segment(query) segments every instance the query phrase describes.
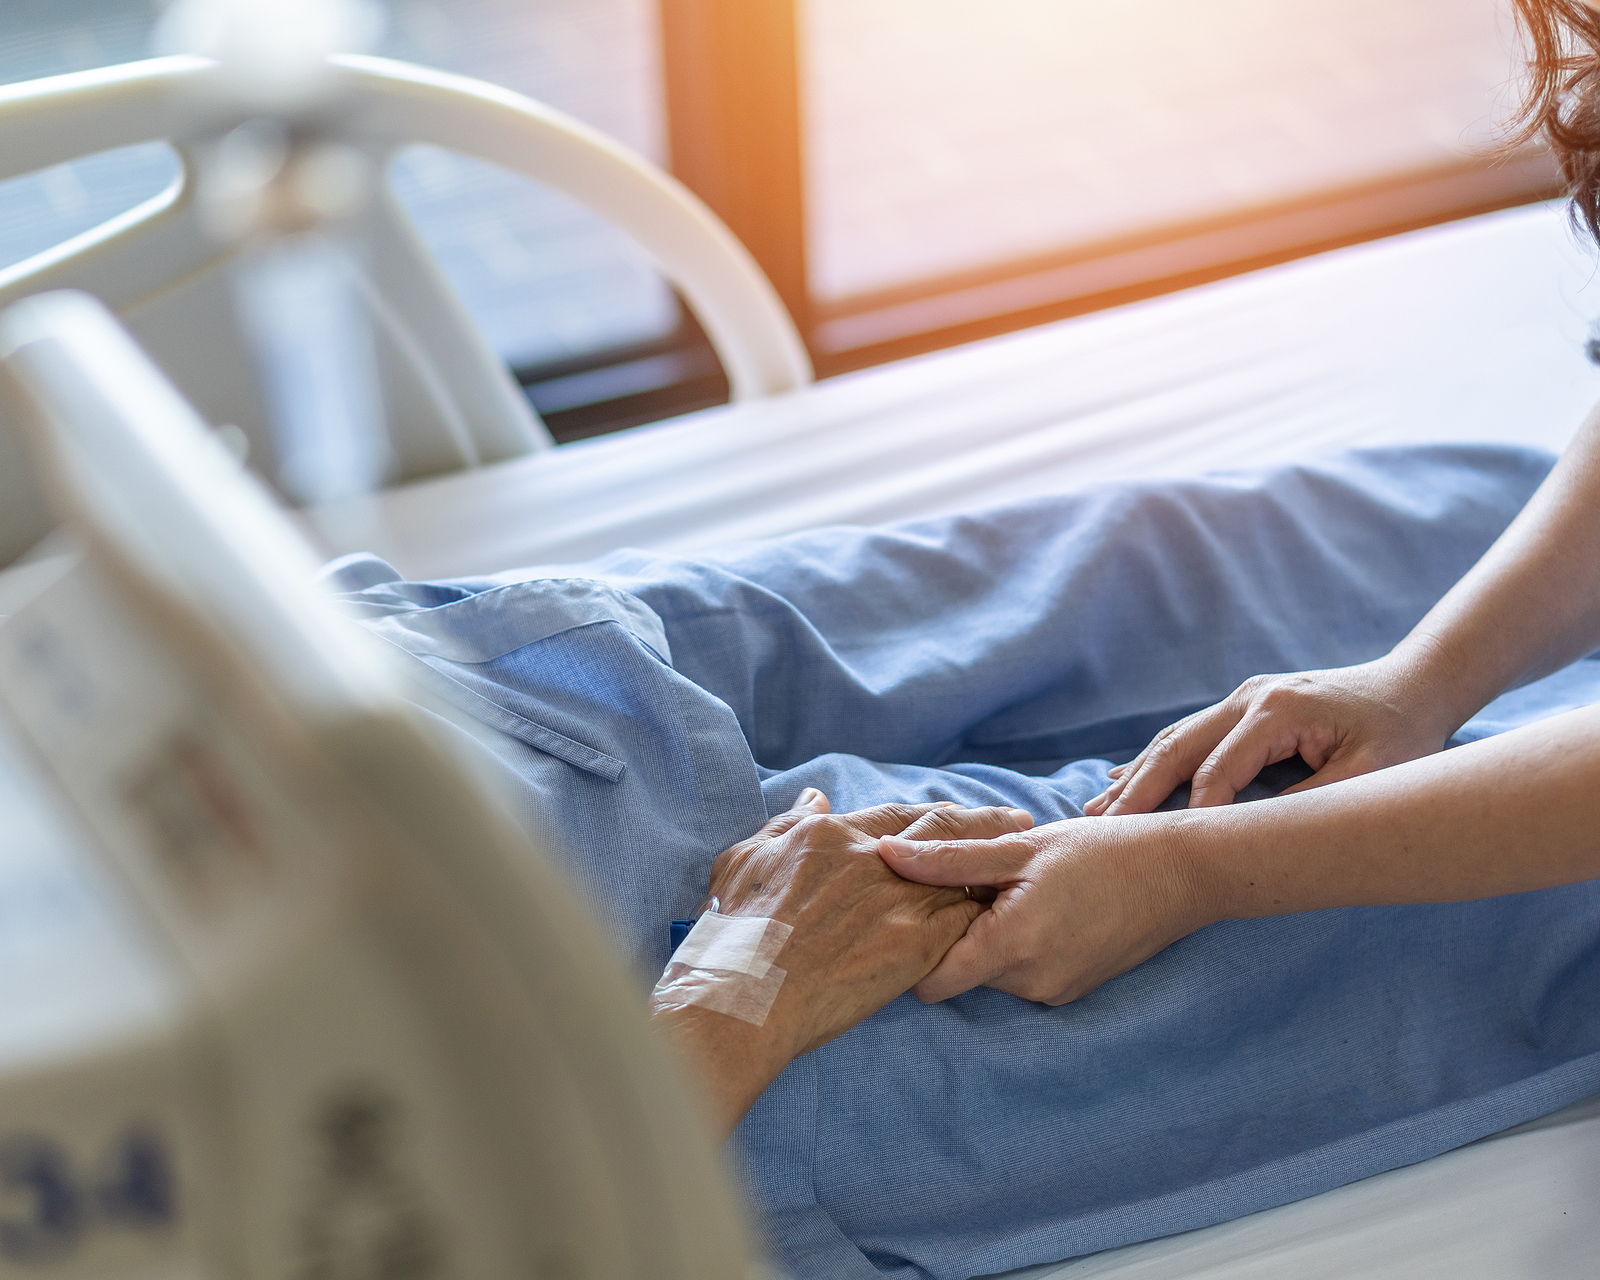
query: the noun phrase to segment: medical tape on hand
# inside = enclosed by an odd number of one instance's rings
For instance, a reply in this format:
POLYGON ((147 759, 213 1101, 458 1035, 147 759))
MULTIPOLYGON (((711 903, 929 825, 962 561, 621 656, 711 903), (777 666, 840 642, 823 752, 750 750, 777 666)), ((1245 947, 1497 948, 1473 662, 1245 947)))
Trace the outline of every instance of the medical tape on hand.
POLYGON ((772 963, 793 931, 790 925, 769 918, 728 916, 714 910, 703 914, 674 953, 652 996, 657 1007, 699 1005, 762 1027, 788 972, 772 963))

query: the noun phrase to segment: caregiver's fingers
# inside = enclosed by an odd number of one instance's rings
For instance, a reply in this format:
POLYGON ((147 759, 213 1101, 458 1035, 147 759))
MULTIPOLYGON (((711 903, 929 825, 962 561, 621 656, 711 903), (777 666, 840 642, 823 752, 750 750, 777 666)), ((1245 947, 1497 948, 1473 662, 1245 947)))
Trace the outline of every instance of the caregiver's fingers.
POLYGON ((1281 794, 1287 795, 1316 788, 1374 771, 1381 766, 1371 755, 1361 751, 1353 751, 1332 759, 1310 777, 1284 790, 1281 794))
POLYGON ((987 911, 986 904, 972 899, 963 898, 956 901, 941 905, 931 913, 930 918, 938 932, 931 964, 935 966, 943 960, 952 946, 958 943, 969 930, 973 923, 987 911))
POLYGON ((1138 753, 1131 761, 1107 770, 1111 781, 1107 788, 1084 804, 1085 816, 1101 816, 1117 800, 1154 754, 1167 749, 1171 740, 1183 734, 1198 717, 1216 708, 1209 708, 1176 721, 1159 731, 1138 753))
POLYGON ((968 808, 949 806, 924 814, 896 835, 912 841, 982 839, 1030 829, 1035 821, 1027 810, 996 806, 968 808))
POLYGON ((979 986, 987 985, 996 974, 990 972, 981 948, 973 943, 970 926, 967 933, 957 939, 931 971, 913 986, 912 991, 921 1002, 930 1004, 944 1001, 979 986))
POLYGON ((1131 760, 1108 770, 1111 782, 1103 791, 1084 804, 1084 813, 1089 816, 1097 816, 1119 795, 1122 789, 1143 764, 1154 743, 1178 730, 1182 722, 1178 722, 1164 729, 1131 760))
POLYGON ((1129 770, 1110 789, 1105 803, 1097 807, 1098 816, 1108 816, 1151 812, 1167 798, 1178 785, 1193 778, 1195 773, 1238 724, 1244 710, 1230 699, 1206 711, 1181 721, 1158 736, 1129 770))
POLYGON ((895 835, 886 835, 878 840, 878 853, 887 866, 903 878, 924 884, 948 886, 999 885, 1013 882, 1017 874, 1032 858, 1033 850, 1026 837, 1020 833, 987 840, 914 841, 895 835))
POLYGON ((946 1000, 979 986, 999 984, 1018 959, 1006 925, 998 919, 999 913, 993 908, 974 918, 963 935, 952 944, 938 963, 911 990, 922 1003, 935 1003, 946 1000))
POLYGON ((1288 758, 1300 750, 1299 738, 1291 726, 1267 716, 1246 716, 1193 772, 1189 809, 1228 805, 1266 766, 1288 758))

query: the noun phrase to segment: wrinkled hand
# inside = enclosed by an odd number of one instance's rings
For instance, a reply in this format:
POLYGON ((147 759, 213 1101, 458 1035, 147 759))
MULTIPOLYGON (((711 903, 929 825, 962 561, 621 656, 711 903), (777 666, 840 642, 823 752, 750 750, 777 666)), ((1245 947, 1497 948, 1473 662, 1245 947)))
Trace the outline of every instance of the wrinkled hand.
POLYGON ((921 842, 892 836, 878 840, 879 855, 898 875, 932 885, 989 885, 999 891, 991 907, 978 917, 913 990, 925 1002, 941 1001, 982 984, 1050 1006, 1073 1001, 1215 918, 1202 885, 1188 872, 1166 822, 1139 816, 1112 821, 1068 820, 989 840, 921 842))
POLYGON ((1089 817, 1152 812, 1182 782, 1192 780, 1190 809, 1227 804, 1266 766, 1299 754, 1315 773, 1288 791, 1304 790, 1390 766, 1440 750, 1451 728, 1432 721, 1422 684, 1386 658, 1352 667, 1252 677, 1224 700, 1161 730, 1134 760, 1111 770, 1112 784, 1083 807, 1089 817))
POLYGON ((916 839, 988 838, 1030 826, 1033 819, 1023 810, 892 804, 841 815, 831 815, 825 795, 809 788, 793 809, 774 818, 755 835, 720 854, 713 864, 710 889, 726 914, 772 917, 794 927, 775 962, 788 972, 768 1020, 782 1027, 791 1057, 810 1051, 844 1032, 922 979, 984 909, 960 887, 932 887, 908 882, 892 872, 877 855, 878 839, 898 833, 916 839))

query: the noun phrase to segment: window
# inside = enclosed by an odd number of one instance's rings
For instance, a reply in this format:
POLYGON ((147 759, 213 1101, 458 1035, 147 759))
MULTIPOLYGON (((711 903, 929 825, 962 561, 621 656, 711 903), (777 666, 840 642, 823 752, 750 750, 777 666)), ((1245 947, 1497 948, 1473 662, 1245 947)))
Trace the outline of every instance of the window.
MULTIPOLYGON (((558 440, 570 440, 727 400, 727 383, 701 331, 641 250, 576 202, 488 164, 418 146, 399 156, 394 177, 398 193, 478 322, 521 381, 558 440)), ((528 95, 592 124, 658 163, 666 163, 666 127, 654 0, 394 0, 384 53, 488 80, 528 95)))
MULTIPOLYGON (((631 242, 573 201, 493 166, 419 146, 398 156, 393 177, 395 188, 479 324, 523 384, 558 439, 568 439, 726 400, 727 384, 702 334, 645 256, 631 242)), ((480 77, 531 95, 604 130, 659 163, 666 158, 654 0, 392 0, 381 53, 480 77)), ((0 185, 0 267, 16 263, 160 193, 176 176, 176 159, 162 143, 84 159, 0 185)), ((159 6, 149 0, 37 0, 9 7, 0 40, 0 80, 12 82, 146 57, 159 6)))
MULTIPOLYGON (((485 78, 569 111, 672 169, 732 226, 775 282, 823 375, 1164 291, 1344 243, 1555 194, 1557 176, 1543 151, 1495 156, 1498 125, 1513 97, 1514 30, 1503 0, 1348 0, 1333 6, 1277 0, 724 0, 390 0, 383 53, 485 78)), ((419 146, 397 158, 394 184, 472 312, 560 439, 573 439, 725 400, 728 388, 699 328, 639 250, 572 201, 481 162, 419 146)), ((169 150, 135 147, 0 184, 0 268, 161 192, 176 171, 169 150)), ((19 80, 146 56, 155 0, 16 0, 0 33, 0 80, 19 80)))
POLYGON ((830 372, 1170 289, 1335 245, 1553 194, 1557 175, 1542 152, 1496 158, 1497 129, 1513 94, 1513 22, 1498 0, 1349 0, 1337 5, 1288 5, 1271 0, 871 0, 663 0, 675 160, 684 174, 753 246, 801 320, 820 371, 830 372), (677 151, 680 112, 719 132, 677 151), (787 115, 762 85, 783 85, 787 75, 801 106, 787 115), (767 94, 759 112, 740 99, 767 94), (775 245, 770 228, 793 229, 775 245))
MULTIPOLYGON (((177 177, 177 158, 164 143, 151 143, 85 159, 0 183, 0 269, 7 268, 159 195, 177 177)), ((35 0, 7 5, 5 26, 0 29, 0 83, 30 79, 144 57, 153 10, 148 0, 35 0)))

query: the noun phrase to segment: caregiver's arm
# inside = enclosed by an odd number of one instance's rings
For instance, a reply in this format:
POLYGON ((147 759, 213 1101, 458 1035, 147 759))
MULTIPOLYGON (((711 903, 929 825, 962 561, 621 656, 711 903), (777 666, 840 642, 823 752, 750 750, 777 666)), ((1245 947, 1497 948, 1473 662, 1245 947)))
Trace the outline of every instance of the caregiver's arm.
POLYGON ((1253 677, 1225 700, 1161 731, 1134 761, 1113 771, 1113 784, 1084 808, 1089 815, 1148 813, 1185 780, 1194 780, 1190 807, 1226 804, 1267 764, 1300 754, 1317 773, 1294 790, 1308 789, 1435 752, 1464 722, 1505 689, 1542 677, 1600 645, 1600 413, 1597 406, 1528 505, 1484 556, 1388 656, 1349 668, 1253 677))
POLYGON ((965 809, 948 805, 889 805, 833 816, 825 796, 809 788, 793 809, 773 819, 754 836, 718 855, 709 884, 723 914, 772 918, 793 927, 774 963, 787 975, 762 1025, 675 999, 666 983, 652 997, 652 1022, 671 1038, 708 1095, 721 1131, 727 1134, 790 1060, 835 1038, 922 979, 982 909, 962 888, 933 888, 907 882, 888 870, 877 855, 878 837, 896 833, 927 839, 985 838, 1026 828, 1033 821, 1024 811, 995 808, 965 809))
POLYGON ((899 874, 933 884, 994 885, 998 898, 915 989, 923 1000, 940 1000, 982 984, 1055 1005, 1077 998, 1208 922, 1343 906, 1465 900, 1600 878, 1600 707, 1587 707, 1452 750, 1312 791, 1236 806, 1056 823, 992 840, 961 842, 880 841, 880 854, 899 874))

